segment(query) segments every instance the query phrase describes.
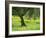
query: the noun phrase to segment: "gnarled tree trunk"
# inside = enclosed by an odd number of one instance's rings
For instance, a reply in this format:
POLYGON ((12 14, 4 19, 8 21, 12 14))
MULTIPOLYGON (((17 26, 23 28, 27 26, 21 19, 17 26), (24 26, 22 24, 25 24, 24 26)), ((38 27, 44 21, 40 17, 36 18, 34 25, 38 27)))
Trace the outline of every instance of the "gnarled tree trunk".
POLYGON ((26 24, 24 22, 23 16, 20 16, 21 22, 21 26, 26 26, 26 24))

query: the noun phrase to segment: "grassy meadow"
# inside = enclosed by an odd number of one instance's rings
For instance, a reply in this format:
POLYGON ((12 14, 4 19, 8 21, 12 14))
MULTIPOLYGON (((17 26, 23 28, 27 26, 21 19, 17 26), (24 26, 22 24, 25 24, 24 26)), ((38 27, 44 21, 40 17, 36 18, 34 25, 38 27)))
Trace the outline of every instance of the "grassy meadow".
POLYGON ((32 19, 27 19, 26 17, 22 17, 24 18, 24 24, 25 22, 26 26, 21 26, 21 20, 19 16, 12 16, 12 31, 20 31, 31 30, 40 30, 40 18, 37 18, 35 21, 32 17, 32 19))

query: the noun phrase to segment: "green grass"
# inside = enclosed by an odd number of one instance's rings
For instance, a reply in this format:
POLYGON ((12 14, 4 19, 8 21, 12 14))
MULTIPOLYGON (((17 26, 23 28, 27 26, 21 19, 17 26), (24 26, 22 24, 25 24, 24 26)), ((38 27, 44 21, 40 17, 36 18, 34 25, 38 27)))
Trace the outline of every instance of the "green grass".
POLYGON ((19 31, 30 30, 40 30, 40 19, 38 17, 35 21, 33 18, 31 20, 24 18, 24 23, 25 21, 26 26, 21 26, 21 19, 17 16, 12 16, 12 31, 19 31))

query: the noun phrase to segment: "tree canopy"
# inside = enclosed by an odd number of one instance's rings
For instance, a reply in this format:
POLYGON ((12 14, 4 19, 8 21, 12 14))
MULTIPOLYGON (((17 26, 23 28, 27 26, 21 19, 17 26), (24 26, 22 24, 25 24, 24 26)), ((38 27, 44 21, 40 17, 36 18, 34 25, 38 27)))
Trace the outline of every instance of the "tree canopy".
POLYGON ((26 7, 28 8, 24 7, 12 7, 12 11, 13 13, 11 14, 17 16, 15 15, 20 16, 28 15, 29 17, 36 16, 34 17, 40 16, 40 9, 38 8, 30 8, 26 7))

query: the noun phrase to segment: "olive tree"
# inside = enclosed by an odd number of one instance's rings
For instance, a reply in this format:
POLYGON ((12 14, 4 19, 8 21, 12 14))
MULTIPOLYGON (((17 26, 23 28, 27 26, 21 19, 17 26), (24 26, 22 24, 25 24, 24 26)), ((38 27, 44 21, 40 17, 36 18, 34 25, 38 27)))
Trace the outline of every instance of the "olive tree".
POLYGON ((21 21, 21 26, 26 26, 26 24, 24 22, 23 16, 26 14, 29 9, 30 8, 26 8, 18 7, 14 7, 12 8, 13 12, 12 10, 13 14, 14 15, 18 15, 20 17, 21 21))

